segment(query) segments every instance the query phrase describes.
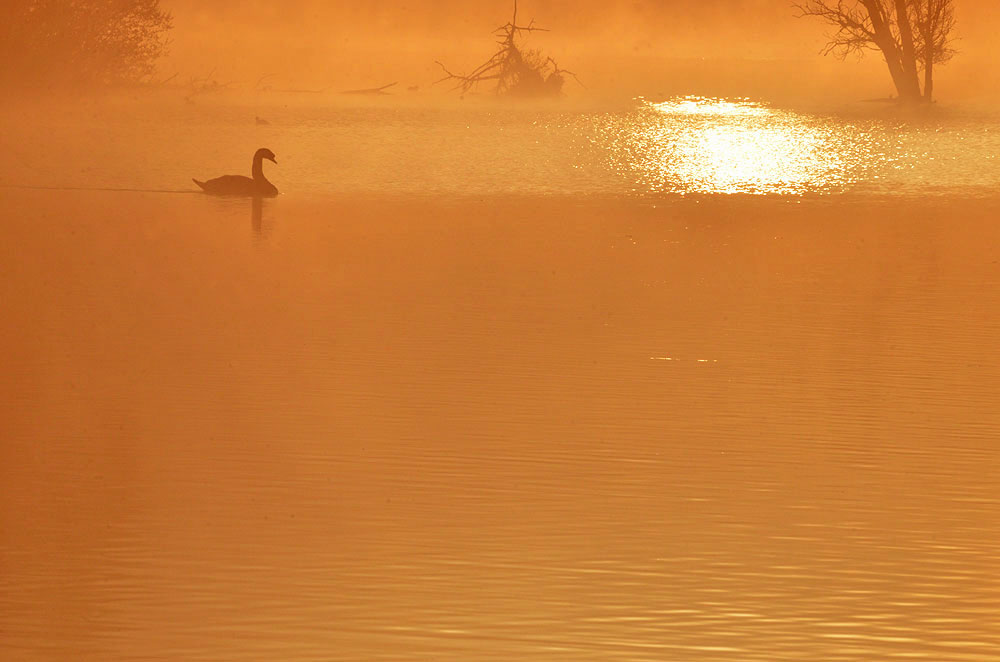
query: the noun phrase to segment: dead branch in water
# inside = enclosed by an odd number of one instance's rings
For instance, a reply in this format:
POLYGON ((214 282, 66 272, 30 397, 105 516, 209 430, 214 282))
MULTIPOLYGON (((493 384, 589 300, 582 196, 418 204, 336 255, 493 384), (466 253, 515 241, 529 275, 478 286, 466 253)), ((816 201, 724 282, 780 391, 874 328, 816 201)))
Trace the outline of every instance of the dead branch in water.
POLYGON ((398 83, 393 81, 392 83, 375 88, 368 88, 349 90, 342 91, 341 94, 364 95, 372 95, 376 96, 381 95, 389 95, 390 93, 383 91, 394 86, 398 83))
POLYGON ((293 88, 269 89, 269 91, 277 93, 304 94, 321 94, 325 93, 329 90, 329 86, 321 89, 305 89, 293 88))
POLYGON ((223 83, 214 78, 215 69, 212 69, 208 75, 200 78, 190 78, 188 85, 189 93, 184 97, 187 102, 193 102, 194 97, 204 94, 224 91, 230 88, 234 83, 230 81, 223 83))
POLYGON ((179 72, 175 72, 174 74, 156 83, 155 82, 155 86, 160 87, 164 87, 168 84, 173 80, 179 76, 179 72))
POLYGON ((449 81, 457 82, 452 89, 464 95, 472 91, 481 83, 488 81, 496 81, 495 94, 529 97, 553 97, 561 94, 566 74, 580 82, 574 73, 560 68, 554 59, 537 50, 525 50, 517 42, 518 38, 536 32, 549 32, 544 28, 535 26, 533 18, 527 25, 519 25, 517 21, 517 1, 514 0, 512 20, 494 30, 499 48, 491 57, 467 74, 456 74, 439 61, 434 61, 446 75, 433 84, 449 81))

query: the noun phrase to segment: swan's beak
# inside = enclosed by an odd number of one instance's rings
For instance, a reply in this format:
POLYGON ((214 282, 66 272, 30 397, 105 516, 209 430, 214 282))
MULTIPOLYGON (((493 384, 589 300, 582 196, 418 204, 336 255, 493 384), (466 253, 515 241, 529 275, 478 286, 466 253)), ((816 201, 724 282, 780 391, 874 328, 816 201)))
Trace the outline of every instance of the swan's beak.
POLYGON ((268 160, 270 160, 274 163, 277 164, 277 162, 275 158, 273 157, 269 157, 268 160))

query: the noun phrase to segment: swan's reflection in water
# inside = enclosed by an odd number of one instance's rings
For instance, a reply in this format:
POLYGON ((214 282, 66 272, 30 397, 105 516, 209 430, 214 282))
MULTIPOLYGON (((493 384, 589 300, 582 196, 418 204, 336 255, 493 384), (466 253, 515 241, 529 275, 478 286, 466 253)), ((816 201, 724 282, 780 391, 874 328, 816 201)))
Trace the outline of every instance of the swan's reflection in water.
POLYGON ((254 234, 257 239, 264 239, 269 238, 273 231, 273 218, 269 218, 265 223, 264 216, 264 209, 265 203, 263 198, 255 196, 251 198, 251 222, 254 234))

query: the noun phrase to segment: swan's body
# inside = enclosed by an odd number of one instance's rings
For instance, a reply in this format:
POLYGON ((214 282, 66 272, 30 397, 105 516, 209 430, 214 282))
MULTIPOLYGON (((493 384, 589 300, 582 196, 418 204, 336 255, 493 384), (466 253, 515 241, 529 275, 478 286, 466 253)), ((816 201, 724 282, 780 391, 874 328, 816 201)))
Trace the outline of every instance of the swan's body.
POLYGON ((267 159, 277 163, 273 152, 266 148, 261 148, 255 152, 252 165, 252 178, 239 175, 226 175, 206 181, 192 180, 207 193, 217 195, 251 196, 256 197, 270 197, 278 195, 278 189, 263 175, 262 164, 263 159, 267 159))

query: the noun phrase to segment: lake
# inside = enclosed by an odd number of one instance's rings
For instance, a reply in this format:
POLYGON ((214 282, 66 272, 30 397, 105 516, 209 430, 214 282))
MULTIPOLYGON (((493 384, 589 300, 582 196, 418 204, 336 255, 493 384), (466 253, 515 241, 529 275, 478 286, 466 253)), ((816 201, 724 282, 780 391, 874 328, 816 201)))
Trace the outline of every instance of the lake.
POLYGON ((906 111, 882 104, 857 104, 825 109, 785 109, 746 99, 677 98, 658 101, 638 99, 617 104, 572 102, 526 105, 473 100, 447 103, 410 98, 343 102, 343 97, 283 99, 280 103, 267 96, 187 103, 169 95, 156 102, 134 99, 14 106, 1 114, 7 124, 18 128, 0 138, 8 158, 0 168, 0 182, 23 186, 90 187, 191 190, 190 177, 204 179, 227 173, 249 173, 251 155, 258 145, 271 147, 280 163, 267 172, 284 193, 324 195, 366 193, 453 197, 507 194, 548 194, 647 197, 700 194, 830 194, 834 193, 994 195, 1000 178, 1000 111, 958 106, 906 111))
POLYGON ((616 108, 360 102, 89 102, 75 108, 6 108, 0 195, 0 344, 0 656, 5 660, 600 660, 993 662, 1000 647, 1000 479, 998 474, 1000 299, 1000 116, 960 107, 906 115, 886 108, 785 110, 746 99, 632 100, 616 108), (191 191, 190 178, 246 171, 258 145, 278 154, 265 170, 284 195, 263 201, 212 198, 191 191))

